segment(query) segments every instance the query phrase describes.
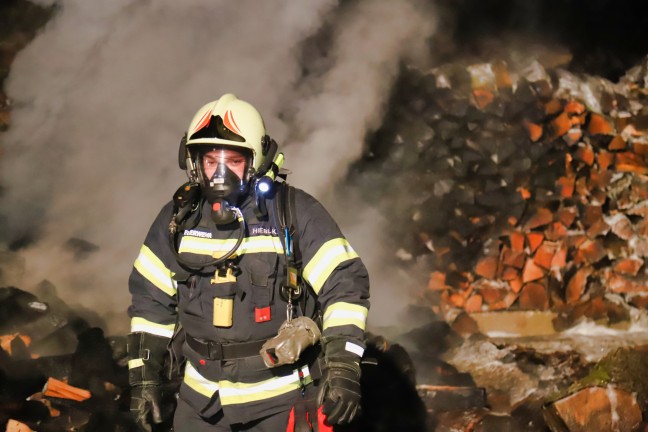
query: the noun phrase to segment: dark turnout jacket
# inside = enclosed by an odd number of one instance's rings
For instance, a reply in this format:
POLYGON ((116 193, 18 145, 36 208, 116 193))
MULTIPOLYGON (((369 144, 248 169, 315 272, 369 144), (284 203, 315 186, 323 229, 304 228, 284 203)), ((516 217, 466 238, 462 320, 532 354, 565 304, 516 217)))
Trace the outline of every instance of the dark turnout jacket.
MULTIPOLYGON (((169 244, 168 229, 173 209, 172 202, 164 206, 150 229, 134 265, 129 281, 132 303, 129 309, 132 332, 145 332, 171 338, 178 319, 187 334, 198 340, 230 344, 265 340, 274 337, 286 317, 287 302, 280 294, 284 271, 284 245, 276 218, 273 199, 267 200, 269 217, 259 219, 255 214, 254 197, 249 197, 240 207, 245 220, 244 238, 233 257, 238 271, 219 275, 212 269, 201 275, 192 274, 179 265, 169 244), (218 325, 221 299, 227 299, 232 307, 232 326, 218 325)), ((317 200, 299 189, 295 189, 296 228, 302 264, 302 277, 312 288, 310 297, 321 313, 323 338, 342 338, 348 351, 361 358, 364 348, 364 334, 369 304, 369 286, 366 268, 329 214, 317 200)), ((187 362, 179 395, 204 417, 211 417, 222 409, 228 423, 243 423, 291 408, 301 388, 312 381, 311 364, 304 362, 268 369, 259 355, 227 360, 210 360, 185 343, 183 349, 187 362)), ((180 233, 178 249, 181 257, 192 260, 204 260, 223 256, 235 246, 240 231, 237 223, 224 227, 216 225, 211 219, 209 203, 202 205, 202 217, 197 225, 180 233)), ((132 362, 128 367, 138 367, 139 362, 132 362)))

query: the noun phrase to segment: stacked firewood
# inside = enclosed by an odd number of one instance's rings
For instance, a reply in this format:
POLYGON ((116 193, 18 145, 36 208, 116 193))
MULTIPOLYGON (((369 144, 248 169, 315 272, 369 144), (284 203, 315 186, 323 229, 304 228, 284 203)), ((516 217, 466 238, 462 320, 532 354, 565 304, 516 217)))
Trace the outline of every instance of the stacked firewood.
MULTIPOLYGON (((632 69, 617 84, 598 77, 578 76, 553 65, 547 68, 536 60, 520 69, 503 62, 462 66, 455 64, 425 72, 411 68, 405 71, 387 115, 387 121, 370 142, 365 162, 379 161, 381 175, 395 173, 402 182, 392 180, 381 189, 410 200, 408 220, 398 221, 403 239, 414 230, 415 238, 396 253, 403 260, 424 258, 432 271, 423 297, 442 312, 461 309, 471 312, 508 309, 559 310, 614 293, 633 305, 644 307, 648 299, 644 260, 648 253, 648 151, 645 64, 632 69)), ((366 166, 356 181, 376 182, 366 166)))
MULTIPOLYGON (((472 66, 471 103, 486 113, 490 107, 509 106, 523 93, 529 96, 526 107, 506 119, 514 129, 519 124, 526 132, 526 138, 516 137, 516 146, 531 155, 535 148, 544 156, 529 167, 529 175, 519 176, 515 184, 515 192, 497 204, 503 207, 498 213, 466 215, 474 226, 484 225, 484 220, 496 226, 495 236, 485 240, 472 268, 462 271, 451 263, 431 273, 428 288, 440 293, 441 308, 462 308, 469 312, 512 308, 541 310, 575 304, 611 293, 620 294, 631 304, 644 307, 648 302, 648 286, 644 263, 648 250, 648 140, 645 129, 648 125, 648 108, 644 109, 645 89, 640 67, 616 85, 601 79, 588 81, 559 70, 548 73, 538 64, 534 64, 534 75, 513 83, 504 64, 472 66), (516 205, 520 197, 525 204, 521 213, 505 209, 509 204, 516 205)), ((461 232, 449 231, 449 235, 465 245, 466 239, 461 232)), ((490 158, 496 163, 496 152, 490 158)))

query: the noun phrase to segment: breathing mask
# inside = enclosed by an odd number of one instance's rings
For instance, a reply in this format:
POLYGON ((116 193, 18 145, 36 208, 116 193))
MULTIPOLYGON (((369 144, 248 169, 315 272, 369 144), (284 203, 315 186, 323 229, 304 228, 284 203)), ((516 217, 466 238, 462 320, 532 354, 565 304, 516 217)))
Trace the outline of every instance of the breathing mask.
POLYGON ((199 179, 203 196, 212 205, 212 217, 216 224, 227 224, 235 221, 236 215, 231 206, 238 206, 247 192, 250 177, 252 154, 243 149, 235 149, 225 146, 221 146, 202 150, 199 154, 199 179))

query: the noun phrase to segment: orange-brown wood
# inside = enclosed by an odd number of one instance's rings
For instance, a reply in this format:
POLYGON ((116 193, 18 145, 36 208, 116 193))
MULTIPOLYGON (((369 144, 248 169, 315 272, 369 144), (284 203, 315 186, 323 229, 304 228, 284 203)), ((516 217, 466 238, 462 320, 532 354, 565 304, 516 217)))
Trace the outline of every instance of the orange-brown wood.
POLYGON ((590 171, 590 186, 594 188, 605 189, 609 186, 611 180, 614 174, 613 171, 607 170, 607 168, 604 170, 598 170, 592 167, 590 171))
POLYGON ((553 115, 557 114, 562 111, 563 111, 563 106, 562 102, 558 99, 554 98, 544 104, 544 110, 546 115, 553 115))
POLYGON ((516 279, 520 276, 520 274, 519 270, 513 267, 505 267, 501 277, 502 280, 509 281, 516 279))
POLYGON ((609 271, 605 273, 607 282, 607 286, 608 290, 614 293, 627 294, 645 294, 645 284, 637 281, 625 276, 609 271))
POLYGON ((533 229, 539 227, 549 224, 553 221, 553 214, 549 209, 545 208, 538 208, 535 213, 528 221, 525 226, 527 230, 533 229))
POLYGON ((482 286, 478 290, 483 299, 484 303, 489 304, 493 304, 500 301, 506 296, 507 290, 502 288, 501 286, 482 286))
POLYGON ((609 225, 605 222, 603 218, 602 218, 592 224, 587 230, 587 237, 594 238, 599 236, 606 235, 610 230, 609 225))
POLYGON ((6 432, 34 432, 29 426, 16 420, 10 419, 7 424, 6 428, 6 432))
POLYGON ((492 67, 495 77, 497 89, 508 89, 512 88, 513 82, 507 67, 505 63, 500 61, 493 63, 492 67))
POLYGON ((537 282, 532 282, 525 285, 519 295, 519 304, 521 309, 526 310, 545 310, 549 308, 549 298, 545 284, 537 282))
POLYGON ((568 236, 567 241, 567 243, 568 247, 573 248, 577 248, 587 240, 587 236, 583 234, 575 234, 568 236))
POLYGON ((552 241, 561 241, 567 237, 567 229, 562 223, 557 221, 550 225, 545 231, 545 239, 552 241))
POLYGON ((525 119, 523 120, 523 124, 528 133, 529 139, 533 142, 537 142, 542 138, 543 132, 543 125, 535 123, 525 119))
POLYGON ((512 306, 515 301, 517 300, 518 296, 517 292, 509 291, 502 300, 492 304, 488 306, 490 310, 498 310, 507 309, 512 306))
POLYGON ((28 336, 17 333, 7 335, 0 335, 0 348, 1 348, 10 355, 12 355, 12 346, 11 348, 12 343, 15 338, 19 338, 27 348, 30 344, 32 339, 28 336))
POLYGON ((572 224, 578 215, 578 211, 577 207, 564 207, 557 211, 556 215, 556 219, 560 222, 566 227, 569 228, 572 224))
POLYGON ((527 259, 524 267, 522 280, 525 283, 537 280, 543 277, 547 273, 543 269, 535 264, 532 258, 527 259))
POLYGON ((644 263, 643 259, 639 257, 629 257, 631 258, 626 258, 616 261, 613 268, 614 272, 625 275, 636 276, 644 263))
POLYGON ((588 125, 588 133, 591 135, 610 135, 614 133, 614 130, 611 124, 606 118, 599 114, 595 113, 591 113, 588 125))
POLYGON ((494 101, 494 95, 491 91, 484 89, 473 89, 473 95, 476 106, 480 109, 484 109, 494 101))
POLYGON ((577 178, 575 186, 576 192, 580 197, 588 197, 590 194, 589 188, 587 184, 587 179, 586 175, 581 177, 577 178))
POLYGON ((581 215, 581 220, 583 224, 587 227, 591 226, 593 224, 599 220, 603 217, 603 211, 601 205, 587 205, 581 215))
POLYGON ((566 153, 568 154, 565 154, 565 175, 569 177, 573 177, 574 175, 574 171, 572 167, 572 163, 573 159, 572 155, 570 153, 566 153))
POLYGON ((616 135, 610 142, 608 146, 609 151, 610 150, 622 150, 626 149, 627 145, 625 140, 623 139, 621 135, 616 135))
POLYGON ((615 158, 615 154, 610 152, 603 151, 599 151, 597 155, 597 159, 598 165, 601 170, 607 170, 609 166, 611 166, 614 162, 615 158))
POLYGON ((517 188, 517 191, 519 191, 522 198, 526 200, 529 200, 531 197, 531 192, 526 188, 521 186, 517 188))
POLYGON ((435 271, 430 274, 430 277, 428 283, 428 288, 432 290, 443 290, 448 288, 445 283, 446 281, 446 274, 439 271, 435 271))
POLYGON ((526 235, 530 251, 533 254, 544 240, 544 234, 537 232, 531 232, 526 235))
POLYGON ((478 312, 482 310, 483 300, 482 295, 475 293, 465 301, 464 310, 469 313, 473 313, 478 312))
POLYGON ((489 256, 483 257, 478 261, 475 271, 475 273, 485 278, 490 279, 494 279, 497 273, 498 267, 498 258, 493 256, 489 256))
POLYGON ((565 268, 567 263, 567 248, 563 243, 557 250, 552 258, 550 269, 554 270, 561 270, 565 268))
POLYGON ((645 158, 648 154, 648 143, 644 141, 636 141, 632 143, 632 148, 635 154, 639 155, 645 158))
POLYGON ((571 120, 567 112, 565 111, 553 119, 550 124, 551 125, 552 133, 553 137, 556 138, 560 137, 566 134, 572 126, 571 120))
POLYGON ((601 241, 597 240, 587 239, 580 246, 574 256, 574 261, 577 263, 588 263, 593 264, 599 261, 607 255, 607 250, 603 246, 601 241))
POLYGON ((574 192, 575 180, 573 177, 568 177, 564 176, 557 179, 556 183, 559 187, 559 193, 562 198, 571 198, 574 192))
POLYGON ((648 168, 642 158, 634 153, 630 152, 622 152, 616 154, 616 167, 617 171, 628 172, 634 172, 640 174, 648 174, 648 168))
POLYGON ((585 291, 588 277, 592 274, 593 270, 591 267, 582 267, 572 276, 568 283, 566 288, 565 299, 567 303, 572 304, 576 303, 581 297, 585 291))
POLYGON ((523 267, 526 259, 526 254, 523 252, 514 252, 507 247, 503 247, 500 256, 500 260, 503 265, 514 267, 520 269, 523 267))
POLYGON ((465 300, 463 296, 457 293, 452 293, 449 298, 449 303, 454 307, 458 308, 462 308, 465 304, 465 300))
POLYGON ((581 103, 577 101, 573 100, 571 100, 566 103, 564 108, 564 112, 571 116, 579 116, 585 113, 585 106, 581 103))
POLYGON ((548 270, 551 268, 551 263, 554 255, 557 249, 557 244, 550 242, 544 242, 538 249, 535 254, 533 260, 536 265, 543 268, 543 269, 548 270))
POLYGON ((514 293, 519 293, 523 285, 523 283, 521 277, 516 278, 516 279, 509 281, 509 285, 514 293))
POLYGON ((576 152, 576 157, 587 165, 592 166, 595 159, 595 155, 593 150, 590 145, 584 145, 580 144, 576 152))
POLYGON ((91 397, 91 393, 87 390, 72 386, 63 381, 50 377, 43 388, 43 394, 44 396, 75 400, 76 401, 83 401, 91 397))
POLYGON ((524 234, 518 231, 512 231, 510 234, 511 251, 518 253, 524 252, 524 242, 525 238, 524 234))

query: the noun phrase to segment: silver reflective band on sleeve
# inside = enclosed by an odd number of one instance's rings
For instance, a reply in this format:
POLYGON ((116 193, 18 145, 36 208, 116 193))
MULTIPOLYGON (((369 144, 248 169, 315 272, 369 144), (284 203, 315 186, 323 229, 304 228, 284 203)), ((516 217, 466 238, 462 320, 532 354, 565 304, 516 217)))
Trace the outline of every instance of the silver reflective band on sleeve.
POLYGON ((350 303, 342 302, 338 302, 330 305, 326 310, 323 317, 323 329, 326 330, 327 328, 348 325, 354 325, 364 331, 366 327, 366 322, 368 314, 368 310, 366 307, 350 303))
POLYGON ((167 324, 169 325, 155 323, 140 317, 133 317, 131 320, 131 333, 142 332, 148 333, 163 337, 172 338, 175 327, 175 324, 167 324))
POLYGON ((313 257, 304 268, 303 275, 306 280, 313 288, 317 295, 328 278, 338 265, 344 262, 359 257, 345 238, 335 238, 324 243, 313 257))
POLYGON ((177 289, 177 284, 172 278, 172 273, 154 253, 145 245, 140 248, 140 253, 135 261, 134 266, 140 274, 158 288, 170 296, 175 296, 177 289))
POLYGON ((362 357, 364 352, 364 348, 358 345, 351 342, 347 341, 345 345, 345 350, 349 352, 353 353, 359 356, 360 357, 362 357))
POLYGON ((139 358, 140 359, 133 359, 128 361, 128 368, 131 369, 143 366, 144 364, 143 359, 139 358))

